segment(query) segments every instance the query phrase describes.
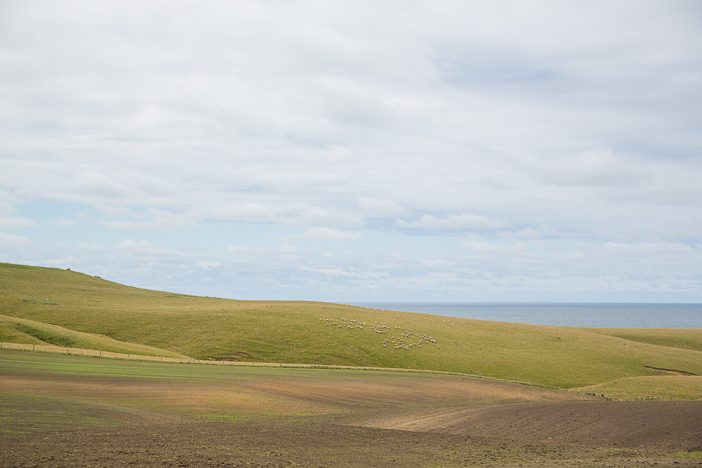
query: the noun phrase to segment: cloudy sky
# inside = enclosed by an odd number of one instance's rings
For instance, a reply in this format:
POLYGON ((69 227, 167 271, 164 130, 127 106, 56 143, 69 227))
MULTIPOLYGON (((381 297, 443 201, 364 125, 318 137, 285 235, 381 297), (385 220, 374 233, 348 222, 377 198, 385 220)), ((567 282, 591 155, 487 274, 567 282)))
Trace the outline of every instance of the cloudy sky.
POLYGON ((75 269, 137 286, 224 297, 313 299, 343 301, 385 300, 508 301, 702 301, 702 3, 697 1, 248 1, 5 1, 0 2, 0 260, 75 269))

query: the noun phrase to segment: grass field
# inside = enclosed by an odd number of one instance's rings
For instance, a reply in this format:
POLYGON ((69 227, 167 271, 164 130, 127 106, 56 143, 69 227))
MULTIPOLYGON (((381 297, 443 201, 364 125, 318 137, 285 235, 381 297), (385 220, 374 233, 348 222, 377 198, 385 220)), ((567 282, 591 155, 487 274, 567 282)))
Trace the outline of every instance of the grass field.
MULTIPOLYGON (((242 301, 190 296, 128 287, 72 271, 0 263, 0 341, 32 343, 69 343, 98 349, 166 356, 183 355, 201 359, 347 365, 427 369, 477 375, 561 388, 580 388, 625 378, 663 375, 671 371, 702 375, 702 330, 603 330, 537 326, 462 319, 420 314, 384 311, 327 303, 267 301, 242 301)), ((695 398, 699 394, 696 383, 688 395, 695 398)))
MULTIPOLYGON (((137 411, 152 411, 153 420, 162 415, 195 415, 206 418, 240 418, 250 415, 297 416, 319 414, 341 414, 353 411, 384 408, 389 406, 401 408, 433 408, 447 406, 466 405, 474 401, 484 401, 578 400, 587 398, 572 393, 488 380, 473 379, 455 375, 438 374, 303 368, 239 367, 130 361, 4 350, 0 354, 0 389, 15 398, 37 397, 39 402, 55 399, 88 405, 105 410, 119 408, 137 411)), ((22 417, 15 420, 32 425, 31 418, 22 417)), ((11 425, 5 425, 1 430, 12 430, 11 425)), ((57 427, 66 427, 66 422, 60 422, 57 427)))
POLYGON ((634 329, 616 328, 614 329, 590 329, 594 332, 622 338, 632 341, 691 350, 702 351, 702 329, 634 329))

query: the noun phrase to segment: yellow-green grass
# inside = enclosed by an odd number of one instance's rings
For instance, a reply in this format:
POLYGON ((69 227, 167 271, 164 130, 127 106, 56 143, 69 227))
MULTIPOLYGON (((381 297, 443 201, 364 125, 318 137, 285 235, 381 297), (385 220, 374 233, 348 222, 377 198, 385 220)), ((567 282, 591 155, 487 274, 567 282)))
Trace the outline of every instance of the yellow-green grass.
POLYGON ((8 427, 13 426, 18 430, 26 429, 27 419, 35 420, 29 426, 63 425, 74 426, 91 425, 82 417, 101 411, 107 413, 97 419, 109 423, 116 422, 114 416, 125 415, 154 418, 188 416, 222 419, 278 415, 295 416, 333 414, 385 410, 391 407, 416 410, 468 405, 542 401, 582 401, 590 398, 567 392, 450 374, 339 369, 223 366, 118 360, 0 349, 0 423, 5 417, 8 427), (62 422, 60 417, 42 422, 42 412, 52 417, 51 407, 73 415, 72 420, 62 422))
POLYGON ((59 326, 0 314, 0 342, 35 344, 45 344, 57 346, 101 350, 115 353, 134 354, 148 356, 160 356, 176 358, 187 358, 186 356, 170 351, 145 345, 120 341, 101 335, 76 331, 59 326))
POLYGON ((615 380, 595 385, 578 388, 574 390, 584 393, 601 395, 614 400, 702 400, 702 376, 665 375, 657 376, 631 377, 615 380))
POLYGON ((702 461, 702 451, 678 451, 673 453, 673 456, 676 458, 697 459, 701 459, 702 461))
POLYGON ((650 344, 702 351, 702 328, 684 329, 633 329, 615 328, 613 329, 590 329, 594 332, 623 338, 633 341, 650 344))
POLYGON ((657 375, 657 367, 702 375, 702 351, 674 346, 674 341, 667 340, 664 346, 586 329, 538 326, 452 318, 423 314, 384 311, 320 302, 242 301, 190 296, 128 287, 83 274, 64 270, 0 264, 0 314, 32 320, 125 342, 145 345, 201 359, 212 359, 427 369, 471 374, 548 386, 567 388, 588 386, 626 377, 657 375))

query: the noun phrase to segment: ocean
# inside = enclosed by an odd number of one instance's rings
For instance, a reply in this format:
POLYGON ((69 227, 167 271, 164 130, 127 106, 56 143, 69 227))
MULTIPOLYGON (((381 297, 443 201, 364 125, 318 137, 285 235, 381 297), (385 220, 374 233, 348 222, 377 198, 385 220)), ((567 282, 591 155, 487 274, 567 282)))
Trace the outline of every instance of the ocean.
POLYGON ((702 328, 702 304, 678 303, 497 303, 445 302, 360 302, 353 305, 390 310, 413 312, 418 312, 464 318, 545 325, 608 328, 702 328))

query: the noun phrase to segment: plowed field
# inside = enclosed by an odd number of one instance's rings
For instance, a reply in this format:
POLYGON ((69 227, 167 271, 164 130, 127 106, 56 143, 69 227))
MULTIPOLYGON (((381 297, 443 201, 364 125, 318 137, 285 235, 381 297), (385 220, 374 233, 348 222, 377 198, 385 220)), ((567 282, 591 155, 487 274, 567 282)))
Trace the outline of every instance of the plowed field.
POLYGON ((399 466, 637 466, 643 464, 700 464, 702 451, 702 402, 612 402, 571 392, 452 375, 340 370, 256 368, 134 362, 5 351, 0 353, 0 466, 399 466))

